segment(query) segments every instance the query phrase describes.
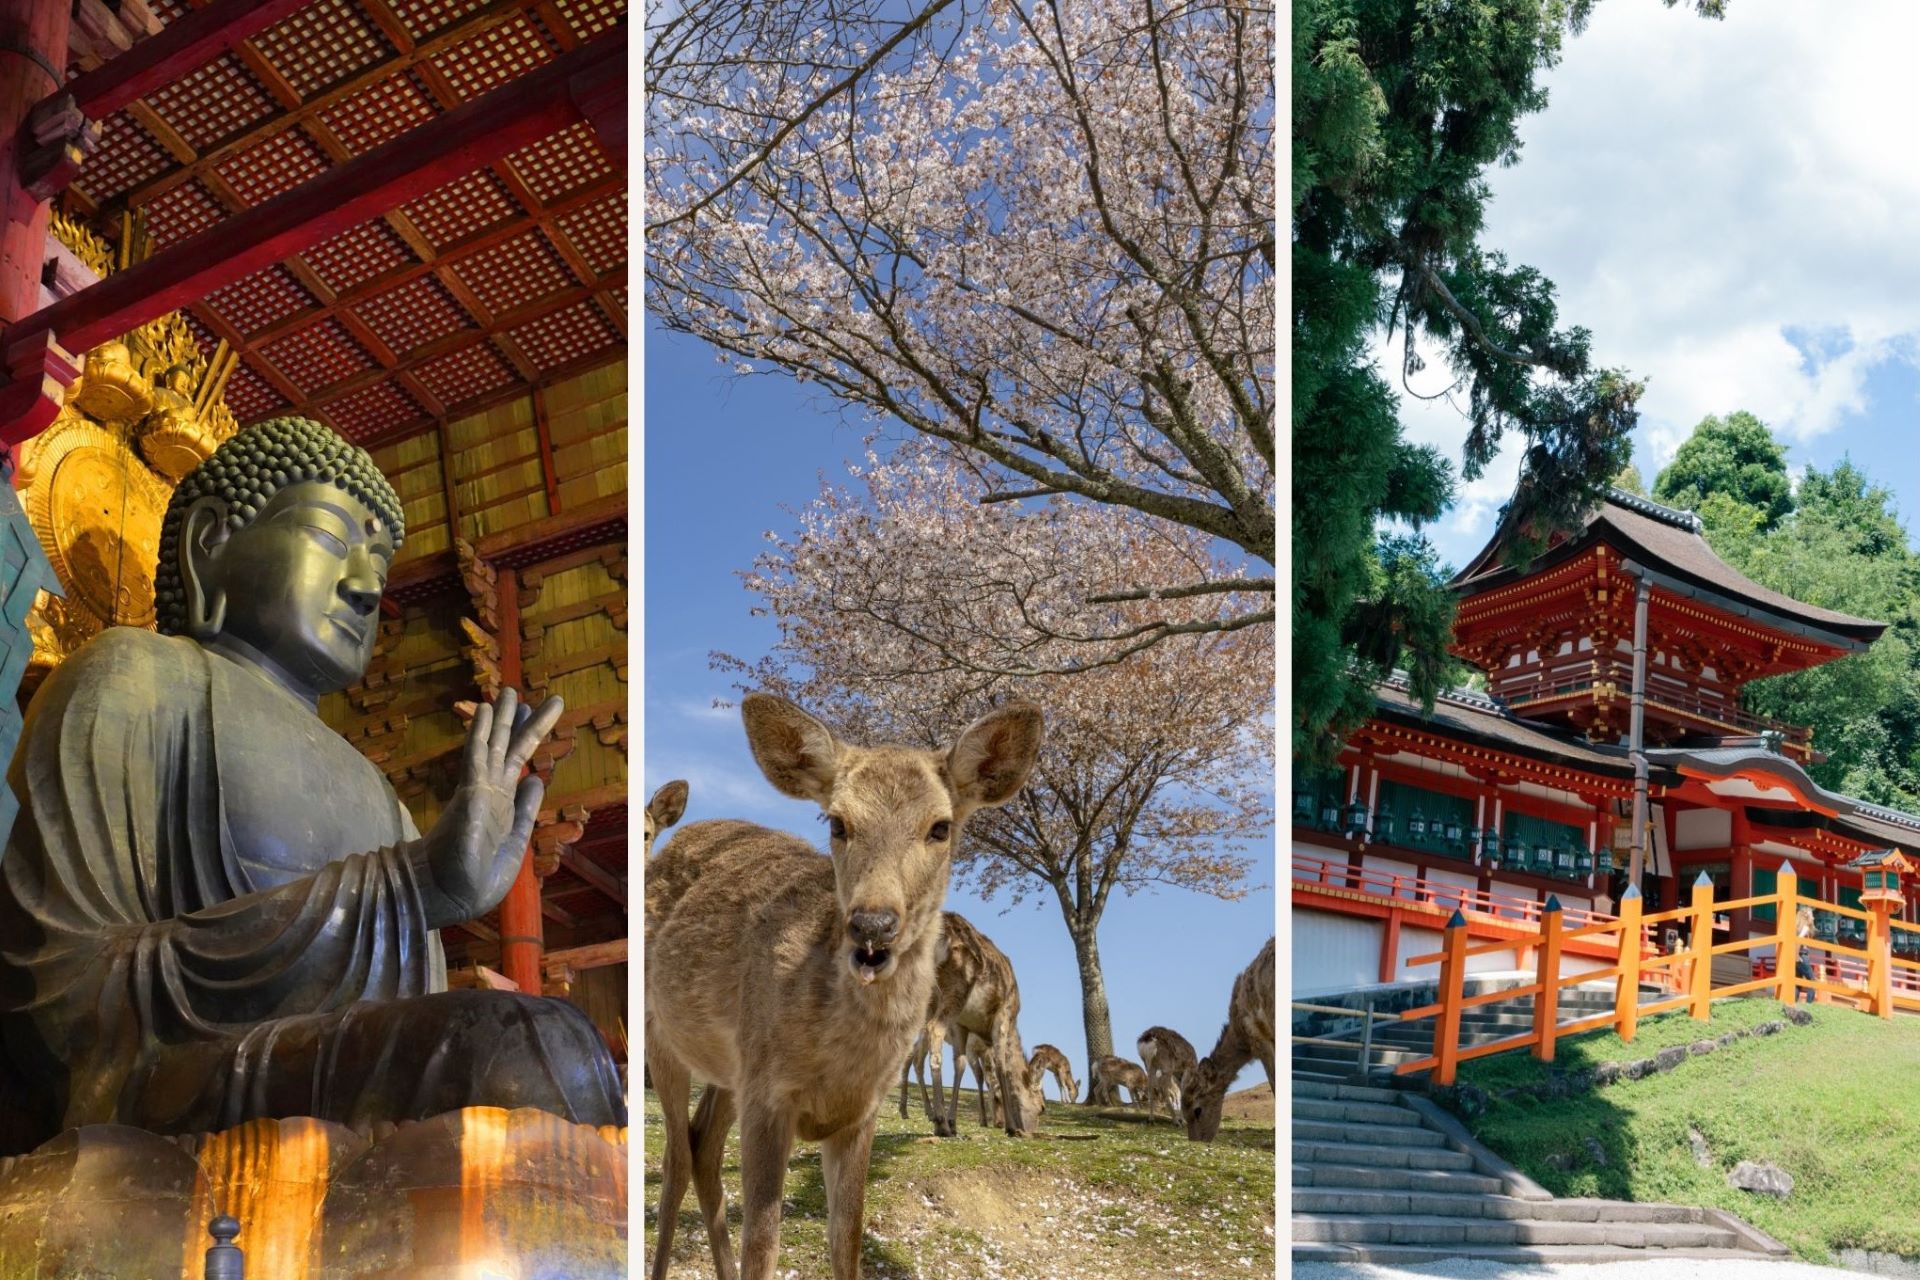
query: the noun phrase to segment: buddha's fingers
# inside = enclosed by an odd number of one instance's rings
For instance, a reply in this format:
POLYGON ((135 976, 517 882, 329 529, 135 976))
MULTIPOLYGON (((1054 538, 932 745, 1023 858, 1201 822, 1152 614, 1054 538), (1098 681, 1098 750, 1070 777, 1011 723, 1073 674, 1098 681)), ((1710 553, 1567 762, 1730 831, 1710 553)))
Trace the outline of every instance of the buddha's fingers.
POLYGON ((532 756, 552 732, 564 711, 564 700, 556 694, 546 699, 525 722, 516 728, 507 762, 513 772, 517 772, 532 756))
POLYGON ((535 774, 529 774, 520 784, 515 793, 515 820, 504 849, 515 852, 524 850, 530 841, 537 820, 539 807, 544 795, 545 781, 535 774))
POLYGON ((477 779, 483 776, 486 767, 493 721, 493 706, 482 702, 475 710, 468 734, 465 755, 465 773, 468 779, 477 779))
POLYGON ((515 731, 520 700, 517 691, 510 685, 502 690, 496 703, 489 749, 489 761, 500 776, 508 776, 505 762, 515 738, 515 731))

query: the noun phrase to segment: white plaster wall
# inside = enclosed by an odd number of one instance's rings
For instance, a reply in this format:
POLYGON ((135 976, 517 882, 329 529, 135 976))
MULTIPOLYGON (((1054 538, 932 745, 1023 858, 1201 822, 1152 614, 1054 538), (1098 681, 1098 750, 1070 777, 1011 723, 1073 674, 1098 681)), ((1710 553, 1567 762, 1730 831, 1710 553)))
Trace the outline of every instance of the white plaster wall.
POLYGON ((1675 833, 1678 849, 1725 848, 1731 844, 1731 811, 1703 808, 1679 811, 1676 815, 1675 833))
POLYGON ((1292 992, 1296 998, 1316 993, 1339 991, 1378 982, 1379 958, 1385 930, 1385 921, 1308 909, 1295 908, 1291 913, 1292 992))

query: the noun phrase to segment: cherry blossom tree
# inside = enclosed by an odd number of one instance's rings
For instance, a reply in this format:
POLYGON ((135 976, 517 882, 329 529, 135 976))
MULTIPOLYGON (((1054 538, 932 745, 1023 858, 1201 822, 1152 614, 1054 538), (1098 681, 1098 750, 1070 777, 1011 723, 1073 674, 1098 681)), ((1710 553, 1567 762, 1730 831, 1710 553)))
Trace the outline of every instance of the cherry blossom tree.
MULTIPOLYGON (((935 443, 978 482, 975 500, 990 504, 1065 493, 1145 518, 1176 546, 1198 532, 1234 556, 1202 555, 1107 582, 1106 595, 1138 598, 1133 635, 1103 632, 1083 610, 1080 640, 1110 655, 1192 632, 1272 622, 1275 541, 1273 387, 1275 308, 1273 10, 1233 0, 979 0, 972 6, 925 0, 887 28, 858 8, 850 20, 764 31, 709 25, 703 44, 653 18, 655 55, 718 69, 705 81, 687 74, 652 106, 646 171, 648 308, 659 322, 708 341, 740 371, 783 371, 899 434, 935 443), (1234 607, 1191 610, 1178 602, 1212 595, 1234 607)), ((1023 670, 1069 671, 1085 661, 1053 634, 1023 670)))
POLYGON ((954 725, 1016 696, 1039 704, 1048 718, 1045 746, 1028 788, 1015 803, 971 818, 955 874, 986 898, 1055 903, 1076 949, 1089 1062, 1113 1049, 1097 930, 1112 895, 1169 885, 1232 900, 1243 895, 1252 861, 1236 846, 1270 831, 1274 732, 1272 625, 1179 632, 1121 658, 1055 675, 1017 675, 993 670, 1012 649, 1040 669, 1072 663, 1084 632, 1199 622, 1236 607, 1231 596, 1087 604, 1119 583, 1190 576, 1213 569, 1207 535, 1133 511, 1058 497, 1021 504, 983 504, 981 479, 929 445, 910 441, 889 460, 854 468, 861 493, 825 485, 791 537, 769 536, 772 547, 743 578, 779 625, 779 639, 769 656, 755 663, 715 654, 716 664, 741 676, 740 687, 770 689, 819 709, 848 733, 933 744, 954 725))

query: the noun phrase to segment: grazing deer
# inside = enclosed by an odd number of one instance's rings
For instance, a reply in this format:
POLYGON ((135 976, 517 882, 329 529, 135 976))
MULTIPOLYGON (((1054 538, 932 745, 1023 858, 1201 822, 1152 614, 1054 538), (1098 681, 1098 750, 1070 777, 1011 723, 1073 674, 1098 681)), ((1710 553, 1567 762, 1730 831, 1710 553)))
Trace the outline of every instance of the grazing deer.
POLYGON ((1042 1043, 1036 1046, 1029 1061, 1029 1070, 1037 1084, 1043 1080, 1045 1072, 1052 1072, 1064 1102, 1072 1103, 1077 1101, 1078 1086, 1069 1060, 1059 1049, 1049 1044, 1042 1043))
POLYGON ((1270 938, 1253 962, 1238 975, 1233 986, 1227 1019, 1213 1050, 1192 1068, 1182 1086, 1182 1107, 1190 1140, 1210 1142, 1217 1136, 1226 1089, 1242 1067, 1255 1056, 1262 1062, 1271 1088, 1274 1083, 1274 991, 1275 977, 1274 938, 1270 938))
MULTIPOLYGON (((973 1068, 980 1101, 981 1124, 1004 1123, 1005 1108, 996 1086, 992 1120, 987 1116, 986 1083, 993 1069, 990 1048, 976 1035, 970 1032, 965 1034, 964 1055, 956 1054, 956 1089, 969 1063, 973 1068)), ((923 1111, 930 1118, 937 1118, 926 1084, 930 1029, 923 1029, 902 1068, 899 1113, 903 1119, 909 1117, 908 1086, 910 1073, 917 1073, 923 1111)), ((1028 1073, 1037 1096, 1041 1077, 1029 1066, 1028 1073)), ((1036 1115, 1044 1112, 1044 1097, 1036 1096, 1033 1100, 1036 1115)))
POLYGON ((661 786, 652 796, 645 807, 643 823, 643 857, 650 857, 654 843, 659 833, 674 825, 684 814, 689 796, 689 784, 683 780, 673 780, 661 786))
POLYGON ((1087 1100, 1090 1105, 1105 1106, 1121 1106, 1118 1089, 1125 1086, 1130 1095, 1130 1106, 1137 1106, 1147 1094, 1147 1076, 1141 1067, 1120 1057, 1108 1055, 1096 1060, 1093 1065, 1087 1100))
POLYGON ((1031 705, 1006 706, 974 722, 945 753, 897 746, 866 748, 839 741, 823 724, 784 699, 755 693, 742 701, 742 716, 755 761, 776 791, 816 802, 829 818, 830 858, 799 838, 740 821, 704 821, 684 828, 650 862, 646 879, 645 1050, 664 1114, 665 1138, 653 1279, 665 1280, 680 1201, 693 1182, 719 1280, 770 1280, 776 1268, 784 1180, 794 1139, 819 1142, 828 1213, 828 1243, 834 1280, 859 1280, 864 1191, 878 1109, 894 1071, 927 1018, 955 839, 974 809, 1007 803, 1024 785, 1041 742, 1043 718, 1031 705), (738 1274, 728 1234, 721 1170, 725 1141, 738 1112, 744 1232, 738 1274), (707 1081, 696 1115, 687 1120, 692 1081, 707 1081))
POLYGON ((1181 1098, 1181 1082, 1196 1063, 1197 1056, 1190 1042, 1178 1033, 1166 1027, 1156 1025, 1141 1034, 1135 1043, 1147 1073, 1148 1118, 1152 1121, 1156 1100, 1166 1100, 1170 1122, 1177 1119, 1181 1098))
POLYGON ((927 1029, 933 1088, 935 1134, 950 1137, 957 1133, 957 1106, 967 1058, 990 1059, 999 1111, 1008 1135, 1030 1135, 1039 1113, 1039 1087, 1028 1071, 1017 1025, 1020 1000, 1013 969, 1003 952, 961 915, 946 912, 927 1029), (942 1046, 949 1036, 955 1044, 955 1077, 953 1094, 946 1096, 942 1084, 942 1046))

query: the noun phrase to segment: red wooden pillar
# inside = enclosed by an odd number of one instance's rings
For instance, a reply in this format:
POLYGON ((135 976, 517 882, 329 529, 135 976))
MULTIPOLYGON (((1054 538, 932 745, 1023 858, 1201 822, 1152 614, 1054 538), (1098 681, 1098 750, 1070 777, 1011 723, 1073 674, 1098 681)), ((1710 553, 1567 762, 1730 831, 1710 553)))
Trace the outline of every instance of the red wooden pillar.
MULTIPOLYGON (((517 877, 500 905, 501 964, 503 974, 516 983, 523 993, 543 995, 542 954, 544 945, 539 882, 533 867, 531 846, 526 850, 517 877)), ((503 687, 520 688, 522 682, 521 649, 517 571, 502 567, 497 578, 501 678, 503 687)))
MULTIPOLYGON (((1729 897, 1736 900, 1753 895, 1751 830, 1744 806, 1733 809, 1731 816, 1731 851, 1729 897)), ((1750 937, 1751 912, 1749 908, 1740 908, 1730 913, 1730 941, 1750 937)))
POLYGON ((1395 981, 1397 977, 1400 936, 1403 913, 1398 909, 1391 909, 1388 914, 1383 935, 1378 977, 1378 981, 1384 984, 1395 981))
POLYGON ((38 309, 40 283, 45 256, 49 212, 47 203, 24 189, 23 165, 34 143, 26 122, 33 108, 61 88, 58 77, 68 58, 69 5, 62 0, 0 0, 0 322, 15 323, 38 309))

